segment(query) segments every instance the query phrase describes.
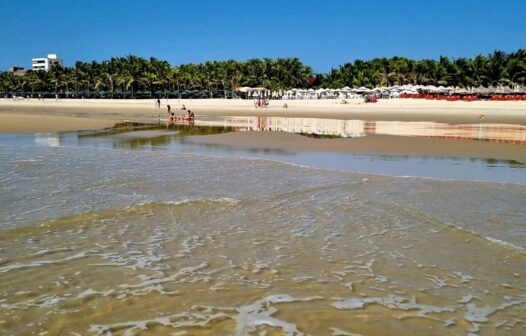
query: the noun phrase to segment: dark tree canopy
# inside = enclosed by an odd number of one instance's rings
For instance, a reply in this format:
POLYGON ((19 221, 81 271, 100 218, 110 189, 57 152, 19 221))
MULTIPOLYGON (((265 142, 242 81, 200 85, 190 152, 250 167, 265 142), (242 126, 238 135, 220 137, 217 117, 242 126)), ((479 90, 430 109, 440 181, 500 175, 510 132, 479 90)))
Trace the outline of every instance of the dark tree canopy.
POLYGON ((499 51, 486 56, 478 55, 472 59, 466 58, 451 59, 446 57, 441 57, 437 60, 426 59, 414 60, 405 57, 377 58, 367 61, 359 60, 339 66, 326 73, 315 74, 310 66, 303 64, 298 58, 258 59, 250 59, 246 61, 209 61, 199 64, 186 64, 171 66, 168 62, 154 58, 146 59, 132 55, 96 62, 87 63, 78 61, 74 67, 55 67, 48 71, 31 71, 21 77, 7 71, 0 73, 0 94, 13 93, 33 96, 37 94, 52 95, 59 94, 63 97, 147 98, 160 96, 205 98, 218 97, 231 97, 238 86, 265 87, 273 91, 285 90, 293 88, 321 87, 325 88, 358 87, 377 87, 408 84, 438 85, 468 87, 526 85, 526 51, 522 49, 509 54, 499 51))

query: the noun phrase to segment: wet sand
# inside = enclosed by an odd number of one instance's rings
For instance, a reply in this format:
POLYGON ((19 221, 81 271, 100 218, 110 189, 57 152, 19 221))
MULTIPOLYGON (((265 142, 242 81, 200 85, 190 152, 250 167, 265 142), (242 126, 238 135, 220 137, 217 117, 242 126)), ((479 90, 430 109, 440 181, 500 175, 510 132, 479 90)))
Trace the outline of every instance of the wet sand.
POLYGON ((0 110, 0 132, 5 133, 23 133, 46 132, 55 132, 79 130, 85 130, 96 129, 113 126, 118 120, 103 119, 66 116, 60 116, 48 114, 19 113, 1 112, 0 110))
MULTIPOLYGON (((469 181, 447 181, 355 174, 293 166, 272 161, 144 151, 0 146, 0 180, 6 192, 0 194, 0 221, 3 226, 0 241, 0 286, 3 290, 0 308, 0 334, 27 334, 156 335, 160 334, 189 335, 231 334, 384 335, 386 329, 393 335, 519 335, 524 328, 525 284, 524 185, 469 181)), ((249 131, 205 136, 188 136, 183 140, 206 145, 317 151, 494 158, 526 162, 526 146, 479 141, 379 135, 352 138, 314 139, 286 132, 249 131)), ((18 110, 0 114, 0 123, 9 130, 32 131, 31 127, 74 129, 103 127, 121 120, 148 121, 148 113, 98 109, 50 108, 25 116, 18 110)), ((165 132, 150 130, 113 135, 122 138, 153 138, 165 132)))
POLYGON ((150 151, 101 150, 93 148, 0 147, 0 180, 4 192, 0 194, 0 335, 366 335, 370 336, 441 335, 502 336, 524 334, 526 298, 526 231, 526 185, 465 181, 448 181, 355 174, 293 166, 272 161, 225 158, 150 151))
POLYGON ((37 100, 22 100, 0 99, 0 112, 46 114, 97 118, 149 122, 165 117, 168 103, 176 114, 185 114, 179 109, 183 104, 198 116, 251 116, 255 115, 266 116, 301 117, 340 119, 418 121, 432 121, 450 123, 501 123, 526 124, 526 102, 500 102, 494 101, 456 102, 404 99, 381 100, 374 104, 365 104, 362 99, 344 100, 271 100, 269 109, 255 109, 252 100, 212 99, 161 99, 161 109, 155 109, 155 100, 117 100, 99 99, 37 100), (286 109, 282 107, 285 103, 289 106, 286 109))
MULTIPOLYGON (((156 122, 165 117, 165 106, 168 101, 175 113, 182 112, 177 110, 182 103, 194 111, 198 116, 241 115, 257 115, 293 117, 306 117, 371 120, 393 120, 408 121, 425 120, 455 124, 464 122, 475 123, 509 123, 526 125, 526 102, 450 102, 404 99, 381 100, 378 104, 364 104, 357 100, 343 105, 340 100, 271 101, 271 109, 254 109, 251 101, 245 100, 206 99, 200 100, 162 100, 162 109, 155 109, 155 100, 25 100, 17 101, 0 99, 0 132, 6 133, 71 131, 109 127, 121 121, 156 122), (286 102, 290 108, 285 109, 275 106, 286 102)), ((511 160, 526 163, 526 151, 525 146, 492 142, 378 135, 347 139, 310 139, 300 135, 275 132, 244 132, 215 135, 189 137, 188 142, 244 148, 264 148, 306 151, 322 151, 345 152, 361 154, 379 154, 433 156, 511 160)))
POLYGON ((408 137, 385 135, 372 135, 356 138, 321 139, 311 138, 297 134, 281 132, 264 132, 250 131, 248 132, 241 132, 189 137, 186 142, 209 145, 216 145, 247 149, 258 148, 278 149, 304 151, 318 151, 343 152, 363 154, 407 155, 448 157, 511 160, 526 164, 526 146, 482 141, 460 140, 450 140, 420 137, 408 137))

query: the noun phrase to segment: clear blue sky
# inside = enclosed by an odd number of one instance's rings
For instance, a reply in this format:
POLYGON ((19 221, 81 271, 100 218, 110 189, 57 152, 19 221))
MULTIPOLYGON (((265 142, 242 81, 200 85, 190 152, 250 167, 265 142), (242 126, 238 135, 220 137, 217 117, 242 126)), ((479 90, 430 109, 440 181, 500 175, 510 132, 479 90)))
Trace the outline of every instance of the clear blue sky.
POLYGON ((348 1, 342 0, 323 1, 305 0, 219 1, 203 0, 197 1, 79 0, 0 0, 0 71, 15 65, 30 67, 32 57, 41 57, 51 52, 58 53, 68 67, 77 60, 86 61, 107 59, 132 54, 147 58, 151 56, 168 61, 173 65, 184 63, 230 59, 243 60, 262 57, 297 57, 320 73, 350 61, 379 57, 404 56, 418 59, 425 58, 472 56, 480 53, 487 54, 497 49, 509 52, 526 47, 526 0, 441 0, 348 1))

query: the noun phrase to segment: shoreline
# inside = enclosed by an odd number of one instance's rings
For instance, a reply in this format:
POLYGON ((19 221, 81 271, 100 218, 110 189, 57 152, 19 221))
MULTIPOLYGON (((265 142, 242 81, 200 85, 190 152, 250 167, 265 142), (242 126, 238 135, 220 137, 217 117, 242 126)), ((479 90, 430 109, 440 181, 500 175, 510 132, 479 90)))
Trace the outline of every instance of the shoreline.
POLYGON ((125 120, 141 122, 155 122, 166 117, 167 110, 166 105, 171 105, 173 113, 180 114, 180 108, 183 104, 198 116, 279 116, 284 117, 371 120, 398 121, 433 121, 453 124, 468 123, 502 123, 526 125, 526 101, 503 102, 499 101, 452 102, 415 99, 382 99, 377 103, 364 103, 362 99, 348 100, 342 105, 343 100, 270 100, 270 108, 255 109, 252 100, 215 99, 161 99, 161 109, 155 109, 155 99, 141 100, 82 99, 40 100, 36 99, 22 100, 0 99, 0 113, 17 113, 46 114, 63 116, 106 119, 121 122, 125 120), (285 103, 289 108, 282 108, 285 103))
POLYGON ((277 150, 290 150, 295 151, 348 153, 364 155, 370 154, 400 156, 418 156, 467 159, 498 160, 510 161, 510 163, 526 164, 526 146, 484 141, 468 140, 449 140, 427 137, 398 136, 390 135, 369 135, 357 138, 315 139, 293 133, 264 131, 248 131, 246 132, 235 132, 201 136, 193 136, 186 139, 188 143, 195 144, 226 147, 246 150, 261 148, 277 150))
MULTIPOLYGON (((219 99, 185 100, 169 99, 168 103, 176 114, 182 113, 179 109, 182 104, 196 113, 197 119, 218 116, 270 116, 339 119, 418 121, 430 121, 457 124, 465 123, 474 124, 479 123, 526 124, 526 102, 452 102, 403 99, 382 100, 376 104, 364 104, 357 101, 347 104, 337 104, 336 100, 311 101, 307 100, 287 101, 270 101, 271 107, 267 109, 254 109, 252 101, 219 99), (288 109, 272 106, 279 104, 289 104, 288 109), (479 118, 482 113, 484 118, 479 118)), ((332 139, 312 139, 293 133, 261 131, 257 132, 239 132, 200 136, 188 136, 187 142, 209 145, 225 146, 244 149, 261 148, 364 154, 423 156, 507 160, 526 164, 526 147, 521 145, 471 140, 456 140, 425 137, 386 135, 368 135, 364 137, 332 139)), ((0 99, 0 133, 21 133, 54 132, 101 129, 126 121, 132 122, 155 123, 166 118, 166 99, 161 100, 162 109, 155 109, 155 100, 24 100, 16 101, 0 99)))

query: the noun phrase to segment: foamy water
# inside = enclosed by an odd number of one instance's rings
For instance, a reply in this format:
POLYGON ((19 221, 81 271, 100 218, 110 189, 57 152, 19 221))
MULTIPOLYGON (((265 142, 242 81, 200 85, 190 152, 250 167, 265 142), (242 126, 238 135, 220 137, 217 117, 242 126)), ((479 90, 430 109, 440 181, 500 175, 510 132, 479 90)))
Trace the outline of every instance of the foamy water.
POLYGON ((469 335, 523 335, 526 331, 526 206, 526 185, 371 176, 299 167, 268 161, 153 152, 84 148, 0 147, 0 333, 8 335, 469 335))

